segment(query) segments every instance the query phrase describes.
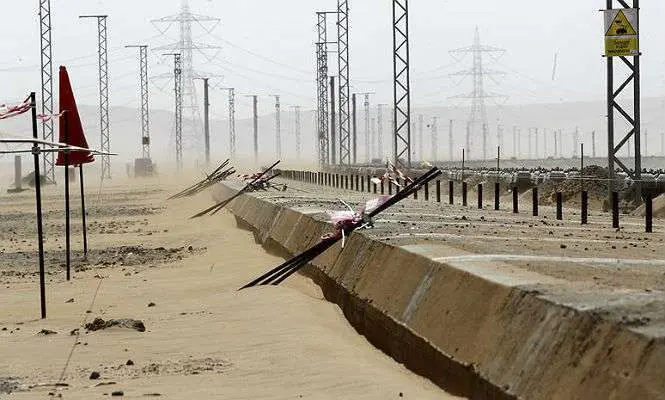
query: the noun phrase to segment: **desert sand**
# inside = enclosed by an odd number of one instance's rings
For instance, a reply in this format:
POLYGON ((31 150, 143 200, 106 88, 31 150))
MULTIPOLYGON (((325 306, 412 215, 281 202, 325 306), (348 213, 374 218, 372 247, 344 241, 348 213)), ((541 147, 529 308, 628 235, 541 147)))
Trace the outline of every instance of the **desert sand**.
POLYGON ((87 261, 82 257, 78 186, 72 186, 73 279, 67 283, 64 272, 64 226, 62 186, 46 188, 44 204, 47 259, 47 319, 39 320, 39 312, 34 195, 30 190, 19 195, 0 194, 0 393, 0 398, 31 399, 37 398, 100 399, 122 392, 124 398, 215 399, 455 399, 430 382, 413 374, 373 347, 350 326, 337 306, 324 300, 318 287, 302 276, 293 276, 286 285, 239 291, 235 289, 281 260, 255 243, 252 233, 237 228, 233 217, 225 213, 193 221, 187 217, 212 203, 209 193, 171 202, 164 199, 195 179, 174 182, 169 176, 149 181, 115 181, 100 188, 92 182, 87 192, 89 209, 89 253, 87 261), (82 327, 96 318, 142 320, 146 332, 120 327, 89 332, 82 327), (93 372, 100 374, 98 379, 89 379, 93 372), (57 333, 40 334, 43 329, 57 333))

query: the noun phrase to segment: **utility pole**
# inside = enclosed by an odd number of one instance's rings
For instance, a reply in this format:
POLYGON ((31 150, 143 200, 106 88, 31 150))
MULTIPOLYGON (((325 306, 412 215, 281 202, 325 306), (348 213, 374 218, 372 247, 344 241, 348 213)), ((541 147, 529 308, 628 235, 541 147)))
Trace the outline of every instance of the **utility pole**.
POLYGON ((554 157, 557 158, 558 158, 558 135, 556 130, 553 131, 554 135, 554 157))
POLYGON ((336 117, 335 104, 335 77, 331 75, 330 80, 330 118, 331 122, 330 131, 330 141, 329 145, 330 155, 330 163, 335 166, 336 163, 336 149, 337 141, 336 143, 337 133, 336 117))
POLYGON ((580 138, 579 135, 579 129, 577 126, 573 134, 573 158, 577 158, 578 156, 578 150, 580 138))
POLYGON ((147 45, 129 45, 125 48, 139 48, 140 80, 141 115, 142 141, 142 158, 145 160, 151 160, 150 147, 149 122, 148 76, 147 45))
POLYGON ((513 125, 512 139, 513 151, 513 156, 516 160, 518 157, 518 129, 516 125, 513 125))
POLYGON ((499 123, 497 125, 497 145, 501 148, 503 148, 504 136, 503 126, 499 123))
POLYGON ((372 118, 371 125, 371 141, 370 158, 369 163, 371 164, 373 159, 375 156, 374 152, 376 148, 377 134, 377 120, 376 118, 372 118))
POLYGON ((377 104, 377 127, 378 131, 377 136, 377 146, 378 156, 383 162, 384 158, 383 145, 383 107, 387 104, 377 104))
POLYGON ((182 97, 182 61, 180 53, 167 53, 166 55, 171 55, 174 59, 174 82, 175 104, 175 137, 176 163, 178 172, 181 172, 183 167, 182 140, 182 108, 183 104, 182 97))
POLYGON ((235 114, 235 88, 225 87, 227 88, 220 88, 223 90, 228 90, 228 109, 229 113, 228 117, 229 123, 229 144, 230 156, 232 160, 236 160, 236 137, 235 114))
POLYGON ((424 117, 422 114, 418 116, 418 140, 419 156, 421 161, 425 161, 423 146, 424 117))
POLYGON ((294 111, 295 121, 295 129, 296 149, 297 159, 300 160, 301 156, 301 114, 300 116, 301 106, 292 106, 294 111))
POLYGON ((535 143, 535 154, 534 152, 535 158, 533 158, 537 160, 541 157, 540 156, 539 150, 540 148, 539 132, 538 128, 534 128, 533 133, 534 131, 535 143))
POLYGON ((209 78, 205 77, 201 78, 193 78, 202 80, 204 85, 204 136, 205 154, 205 158, 206 166, 210 166, 210 142, 209 119, 209 78))
POLYGON ((353 165, 357 165, 357 98, 356 93, 352 93, 352 144, 351 146, 352 150, 352 154, 351 161, 353 165))
POLYGON ((450 118, 449 123, 448 140, 449 150, 448 158, 450 162, 454 160, 454 139, 453 135, 454 129, 454 120, 450 118))
MULTIPOLYGON (((41 74, 41 109, 43 115, 53 115, 53 92, 52 49, 50 0, 40 0, 39 15, 40 22, 41 74)), ((55 152, 44 152, 43 157, 44 174, 50 183, 55 184, 55 152)), ((53 118, 47 118, 42 121, 42 136, 44 140, 54 142, 54 133, 53 118)))
POLYGON ((254 159, 256 165, 259 161, 258 150, 258 95, 247 95, 246 97, 252 98, 253 110, 253 137, 254 159))
POLYGON ((596 158, 596 139, 595 135, 596 133, 594 129, 592 132, 592 157, 595 158, 596 158))
POLYGON ((409 25, 408 0, 393 0, 392 13, 393 39, 393 121, 391 125, 393 129, 393 161, 396 166, 400 165, 411 168, 411 112, 410 79, 409 25), (401 159, 406 155, 406 160, 401 159))
POLYGON ((437 120, 436 116, 432 118, 431 127, 431 162, 435 162, 438 161, 438 137, 437 120))
POLYGON ((276 159, 280 160, 282 156, 281 145, 281 112, 280 95, 272 95, 275 99, 275 145, 276 159))
MULTIPOLYGON (((83 15, 78 18, 93 18, 97 19, 98 25, 98 48, 99 70, 100 111, 101 148, 102 152, 110 153, 109 123, 108 80, 107 40, 107 15, 83 15)), ((102 164, 102 179, 111 179, 110 156, 107 154, 101 154, 102 164)))
POLYGON ((364 95, 364 123, 365 145, 365 158, 366 162, 371 163, 371 149, 373 146, 373 139, 371 144, 370 141, 370 95, 371 92, 361 93, 359 94, 364 95))
POLYGON ((487 115, 486 111, 485 100, 491 98, 502 97, 498 95, 486 92, 484 88, 485 79, 493 75, 506 75, 502 72, 485 69, 483 63, 483 54, 497 54, 497 57, 506 52, 504 49, 481 45, 479 32, 476 26, 473 45, 453 50, 449 53, 460 59, 465 55, 471 53, 473 57, 473 64, 471 69, 465 70, 450 75, 459 77, 470 76, 473 78, 473 91, 470 93, 454 96, 454 98, 471 100, 471 111, 468 119, 467 130, 467 138, 466 159, 472 159, 471 153, 473 142, 472 138, 478 134, 478 129, 481 129, 482 141, 483 160, 488 160, 488 144, 487 115))

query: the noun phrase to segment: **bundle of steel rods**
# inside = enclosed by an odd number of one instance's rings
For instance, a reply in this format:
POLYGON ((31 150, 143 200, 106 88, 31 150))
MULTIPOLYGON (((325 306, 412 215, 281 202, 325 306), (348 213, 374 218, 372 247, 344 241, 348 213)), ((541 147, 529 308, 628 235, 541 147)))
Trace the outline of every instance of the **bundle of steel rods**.
MULTIPOLYGON (((190 217, 190 219, 198 218, 205 215, 213 215, 217 213, 222 210, 225 206, 238 197, 244 193, 255 190, 255 185, 266 175, 276 167, 281 161, 277 161, 265 170, 257 175, 241 189, 234 195, 229 198, 206 209, 190 217)), ((271 179, 279 175, 277 174, 270 178, 271 179)))
POLYGON ((229 159, 228 159, 204 179, 178 193, 168 198, 170 200, 185 197, 191 197, 202 191, 227 178, 236 172, 233 167, 226 168, 230 161, 229 159))
POLYGON ((348 236, 356 229, 371 222, 372 218, 402 200, 410 196, 424 185, 439 176, 441 172, 438 168, 434 167, 426 173, 415 180, 398 193, 363 217, 362 219, 348 226, 343 229, 343 235, 338 235, 324 238, 318 243, 309 249, 267 272, 239 289, 240 290, 259 285, 278 285, 303 267, 307 265, 315 258, 323 253, 341 239, 344 235, 348 236))

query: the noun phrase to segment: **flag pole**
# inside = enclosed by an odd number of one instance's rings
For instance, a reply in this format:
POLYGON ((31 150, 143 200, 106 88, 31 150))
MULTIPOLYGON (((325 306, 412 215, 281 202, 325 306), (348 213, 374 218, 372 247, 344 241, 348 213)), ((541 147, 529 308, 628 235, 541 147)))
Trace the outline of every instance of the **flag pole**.
MULTIPOLYGON (((43 225, 42 214, 41 191, 41 179, 39 165, 39 161, 40 148, 37 143, 33 143, 32 149, 34 160, 35 193, 36 199, 37 226, 38 236, 39 267, 40 287, 40 294, 41 316, 42 320, 46 318, 46 306, 45 283, 44 253, 43 238, 43 225)), ((33 138, 38 140, 37 114, 35 96, 35 92, 31 92, 30 101, 32 112, 33 138)))

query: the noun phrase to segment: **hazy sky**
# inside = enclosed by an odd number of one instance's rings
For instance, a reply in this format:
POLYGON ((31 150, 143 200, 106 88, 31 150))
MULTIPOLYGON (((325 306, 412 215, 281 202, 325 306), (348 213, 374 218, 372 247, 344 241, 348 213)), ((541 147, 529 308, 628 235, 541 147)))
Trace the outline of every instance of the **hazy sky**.
MULTIPOLYGON (((483 44, 504 48, 506 53, 496 60, 485 59, 486 67, 507 73, 487 83, 487 90, 509 96, 508 103, 519 103, 602 100, 605 92, 605 63, 601 57, 603 32, 602 15, 598 11, 606 2, 585 0, 563 4, 529 0, 502 2, 491 0, 448 1, 444 0, 411 0, 410 11, 413 105, 422 106, 463 105, 459 100, 450 100, 449 96, 470 91, 470 79, 450 78, 450 73, 471 67, 471 56, 455 61, 448 50, 472 44, 475 26, 479 28, 483 44), (552 81, 554 52, 560 53, 556 79, 552 81)), ((272 112, 271 94, 281 94, 284 109, 294 104, 310 110, 315 107, 314 69, 315 11, 335 9, 335 1, 293 0, 274 1, 262 0, 228 1, 189 0, 193 12, 221 18, 211 36, 197 26, 193 31, 197 41, 221 47, 219 51, 207 51, 211 61, 198 54, 195 63, 200 70, 220 75, 211 82, 216 86, 234 86, 241 94, 260 93, 260 112, 272 112)), ((148 43, 152 48, 178 40, 177 25, 162 36, 150 20, 179 12, 180 0, 52 0, 54 69, 59 65, 68 65, 79 103, 96 104, 98 100, 96 21, 78 19, 78 14, 108 13, 110 93, 112 106, 138 106, 138 58, 136 49, 124 49, 125 44, 148 43)), ((350 0, 351 81, 354 91, 373 91, 377 93, 372 102, 392 103, 391 0, 350 0)), ((31 90, 39 92, 39 45, 38 0, 11 3, 0 16, 0 102, 20 99, 31 90)), ((665 48, 660 41, 665 35, 665 2, 644 2, 641 18, 643 96, 665 95, 665 48)), ((166 109, 172 108, 172 81, 151 79, 151 107, 166 109)), ((151 50, 150 55, 150 76, 171 72, 173 59, 161 56, 161 51, 151 50)), ((226 94, 213 89, 213 116, 225 117, 226 94)), ((238 97, 238 119, 249 115, 249 99, 238 97)), ((331 22, 329 30, 334 37, 334 26, 331 22)))

